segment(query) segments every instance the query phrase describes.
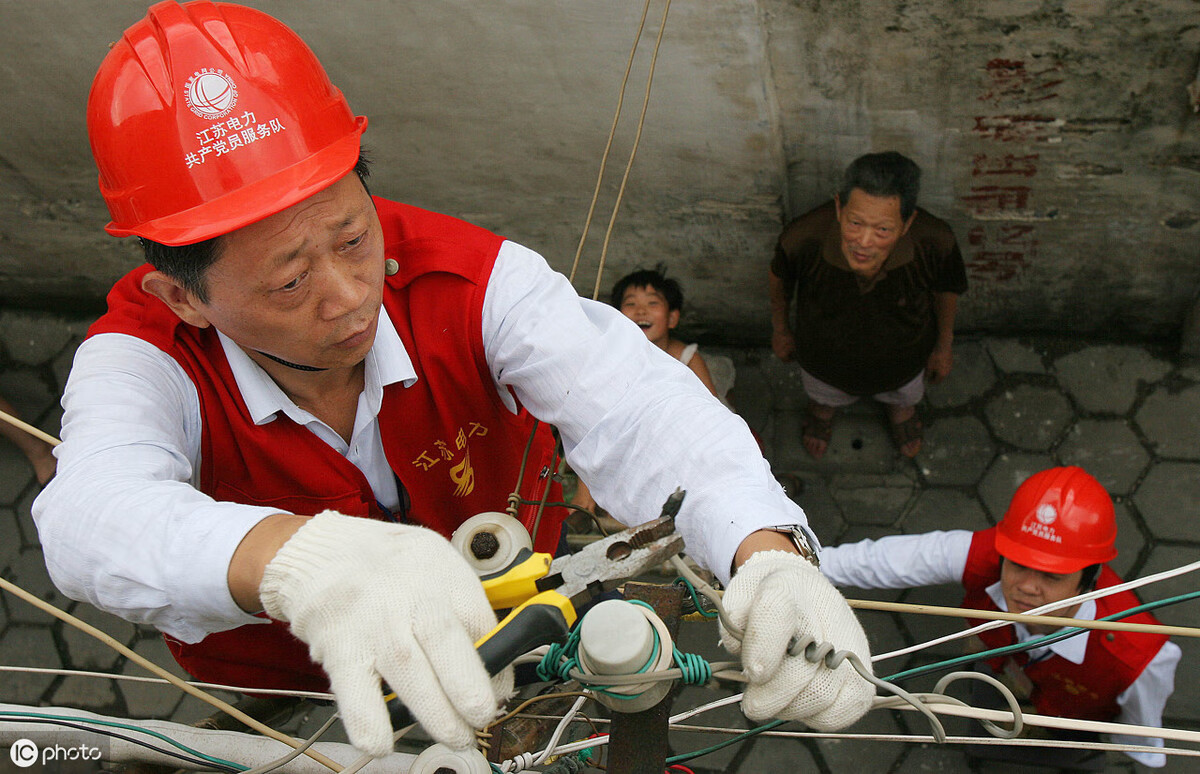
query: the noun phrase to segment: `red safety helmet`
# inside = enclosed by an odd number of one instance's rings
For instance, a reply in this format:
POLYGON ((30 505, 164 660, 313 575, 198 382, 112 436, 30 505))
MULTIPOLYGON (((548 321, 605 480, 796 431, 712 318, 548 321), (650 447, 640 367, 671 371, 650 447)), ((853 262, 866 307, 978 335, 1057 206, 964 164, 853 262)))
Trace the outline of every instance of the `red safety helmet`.
POLYGON ((1080 467, 1056 467, 1038 473, 1030 477, 1018 488, 996 533, 995 548, 1003 556, 1025 566, 1048 573, 1069 574, 1091 565, 1109 562, 1117 556, 1115 541, 1117 531, 1114 510, 1110 496, 1098 481, 1080 467))
POLYGON ((197 0, 182 4, 172 1, 158 3, 113 46, 94 78, 88 102, 88 131, 99 174, 99 185, 113 218, 105 230, 116 236, 138 235, 168 245, 185 245, 224 234, 283 210, 330 185, 354 168, 367 118, 355 116, 308 46, 288 27, 262 11, 231 4, 197 0))

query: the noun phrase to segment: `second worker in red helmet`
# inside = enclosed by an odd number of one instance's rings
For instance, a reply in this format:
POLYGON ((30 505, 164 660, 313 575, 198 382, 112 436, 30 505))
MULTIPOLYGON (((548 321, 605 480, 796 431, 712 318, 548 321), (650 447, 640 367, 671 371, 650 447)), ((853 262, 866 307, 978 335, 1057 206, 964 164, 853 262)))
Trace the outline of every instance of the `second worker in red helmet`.
MULTIPOLYGON (((1057 467, 1034 474, 1018 488, 1000 525, 981 531, 956 530, 892 536, 825 548, 820 569, 838 586, 864 588, 907 588, 960 582, 966 590, 963 608, 1024 613, 1092 591, 1116 586, 1122 581, 1106 564, 1116 558, 1116 521, 1110 496, 1093 477, 1079 467, 1057 467)), ((1095 630, 1014 655, 991 658, 979 667, 1000 676, 1037 714, 1161 727, 1164 706, 1174 688, 1174 674, 1182 651, 1163 635, 1095 630)), ((1096 620, 1141 604, 1133 593, 1127 591, 1051 610, 1046 615, 1096 620)), ((988 650, 1030 640, 1053 631, 1053 627, 1016 623, 979 634, 988 650)), ((1032 748, 1033 753, 1015 753, 1027 762, 1088 765, 1079 751, 1032 748)), ((1133 751, 1128 755, 1148 766, 1165 766, 1165 754, 1133 751)), ((1113 735, 1112 742, 1161 746, 1163 740, 1113 735)), ((1121 619, 1133 623, 1158 623, 1148 612, 1121 619)), ((1093 756, 1090 762, 1103 768, 1103 756, 1093 756)))

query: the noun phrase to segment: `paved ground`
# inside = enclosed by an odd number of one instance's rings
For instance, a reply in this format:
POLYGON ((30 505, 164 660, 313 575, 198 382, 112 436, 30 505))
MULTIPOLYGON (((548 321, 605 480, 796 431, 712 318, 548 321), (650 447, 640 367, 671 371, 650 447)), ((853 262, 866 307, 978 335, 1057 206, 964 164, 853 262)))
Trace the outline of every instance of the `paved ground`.
MULTIPOLYGON (((997 521, 1016 486, 1031 473, 1054 464, 1080 464, 1098 477, 1115 497, 1121 533, 1117 570, 1129 578, 1196 560, 1200 534, 1192 525, 1200 512, 1200 368, 1179 366, 1164 349, 1079 341, 960 338, 953 375, 928 396, 926 447, 914 462, 896 455, 877 406, 863 403, 838 416, 831 450, 819 464, 806 456, 798 440, 802 400, 796 368, 776 362, 765 350, 727 352, 738 366, 735 404, 764 440, 775 471, 805 508, 822 541, 828 544, 898 532, 920 532, 936 528, 982 528, 997 521)), ((970 770, 964 752, 951 746, 764 739, 738 745, 689 763, 697 772, 819 771, 824 772, 950 772, 970 770)), ((56 434, 60 415, 57 400, 86 321, 0 312, 0 392, 43 429, 56 434)), ((158 636, 61 597, 49 582, 28 510, 38 488, 23 458, 7 443, 0 445, 0 575, 71 611, 163 665, 172 663, 158 636)), ((0 702, 67 705, 132 717, 162 717, 191 722, 208 713, 197 701, 160 688, 73 676, 7 674, 0 678, 0 702)), ((0 596, 0 664, 139 672, 111 650, 10 596, 0 596)), ((867 613, 862 616, 876 653, 957 629, 957 620, 867 613)), ((1169 725, 1200 730, 1200 683, 1191 677, 1200 659, 1200 641, 1180 640, 1185 660, 1165 718, 1169 725)), ((858 727, 870 732, 922 731, 921 724, 897 713, 874 713, 858 727)), ((875 595, 882 598, 956 605, 961 597, 956 589, 941 588, 875 595)), ((1195 627, 1200 620, 1196 602, 1161 611, 1165 623, 1195 627)), ((1155 600, 1195 588, 1194 575, 1151 587, 1142 597, 1155 600)), ((711 651, 712 629, 685 624, 683 647, 711 651)), ((679 734, 672 739, 677 751, 697 749, 716 739, 679 734)), ((746 725, 732 709, 700 720, 716 725, 746 725)), ((677 702, 677 707, 713 698, 690 688, 677 702)), ((1167 771, 1200 771, 1195 759, 1176 759, 1167 771)), ((1134 770, 1134 765, 1120 755, 1109 755, 1110 771, 1134 770)), ((1012 766, 987 765, 983 772, 1020 771, 1012 766)), ((897 663, 880 671, 897 671, 906 665, 897 663)))

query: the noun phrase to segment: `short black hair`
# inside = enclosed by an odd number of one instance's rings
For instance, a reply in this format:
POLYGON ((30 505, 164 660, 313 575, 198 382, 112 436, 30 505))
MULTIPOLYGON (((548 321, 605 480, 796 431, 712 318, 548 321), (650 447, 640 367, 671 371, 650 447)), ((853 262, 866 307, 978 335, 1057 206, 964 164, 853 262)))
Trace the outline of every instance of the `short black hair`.
MULTIPOLYGON (((1103 564, 1092 564, 1081 569, 1081 576, 1078 587, 1078 593, 1083 594, 1094 590, 1100 572, 1103 564)), ((1001 555, 1001 562, 1012 562, 1018 565, 1021 564, 1001 555)))
POLYGON ((902 220, 907 220, 916 209, 920 185, 921 170, 914 161, 894 150, 860 156, 849 165, 844 174, 839 196, 840 206, 845 206, 853 190, 858 189, 871 196, 882 197, 898 196, 900 200, 900 212, 902 220))
POLYGON ((1087 593, 1094 590, 1102 565, 1100 564, 1095 564, 1087 566, 1083 569, 1079 586, 1079 593, 1087 593))
MULTIPOLYGON (((208 270, 219 257, 221 236, 217 236, 191 244, 176 246, 165 245, 139 236, 146 262, 181 284, 184 288, 192 293, 203 303, 208 303, 206 274, 208 270)), ((370 160, 366 151, 361 149, 353 169, 366 189, 370 173, 370 160)))
POLYGON ((683 303, 683 296, 680 284, 675 279, 665 277, 665 264, 660 264, 652 269, 639 269, 621 278, 614 284, 611 295, 611 305, 619 309, 621 307, 626 291, 631 288, 651 288, 662 294, 666 301, 670 311, 682 311, 683 303))

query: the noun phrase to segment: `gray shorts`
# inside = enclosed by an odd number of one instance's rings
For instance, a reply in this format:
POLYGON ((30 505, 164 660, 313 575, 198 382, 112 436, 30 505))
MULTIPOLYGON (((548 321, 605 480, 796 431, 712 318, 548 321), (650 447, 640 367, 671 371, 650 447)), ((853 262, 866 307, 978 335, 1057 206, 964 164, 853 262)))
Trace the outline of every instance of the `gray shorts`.
MULTIPOLYGON (((818 379, 801 368, 801 376, 803 388, 810 399, 818 404, 835 408, 847 406, 857 401, 858 397, 844 392, 818 379)), ((896 390, 879 393, 872 397, 881 403, 903 407, 914 406, 922 399, 925 389, 924 371, 896 390)))

